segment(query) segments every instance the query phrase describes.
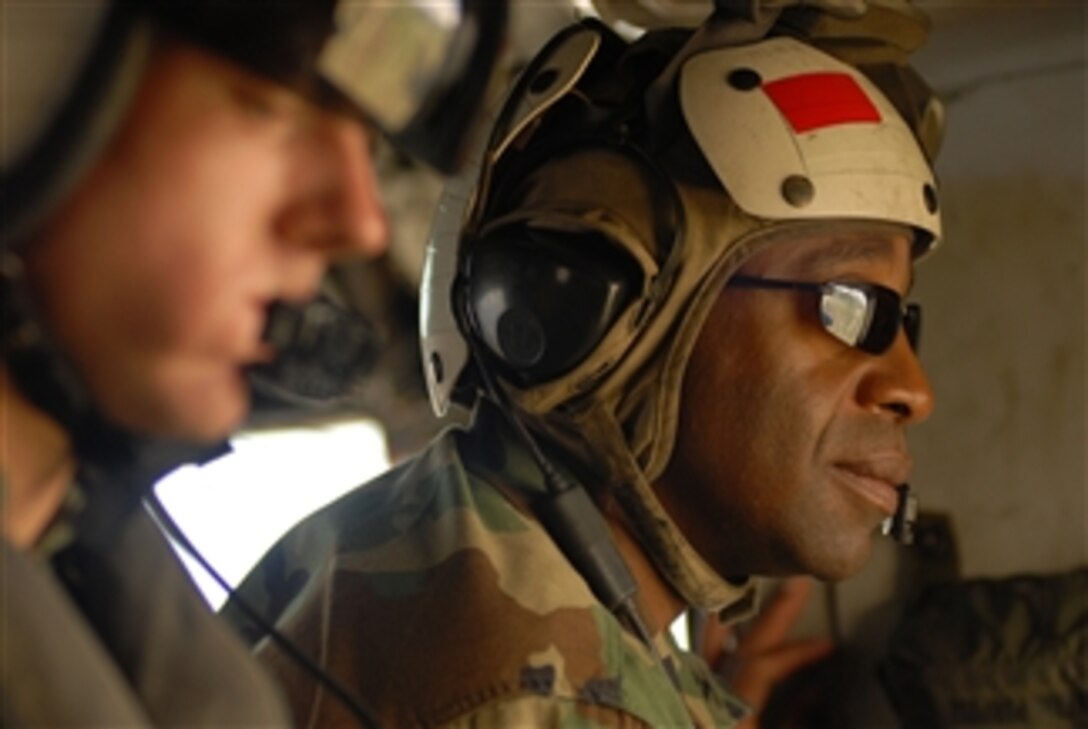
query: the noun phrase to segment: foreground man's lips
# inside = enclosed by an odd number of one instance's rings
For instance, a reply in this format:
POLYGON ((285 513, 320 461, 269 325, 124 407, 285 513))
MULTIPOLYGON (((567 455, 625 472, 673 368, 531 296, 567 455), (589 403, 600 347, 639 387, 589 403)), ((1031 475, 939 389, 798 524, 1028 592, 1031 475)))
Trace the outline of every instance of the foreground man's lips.
POLYGON ((902 458, 878 459, 852 462, 836 463, 835 467, 845 484, 875 506, 887 516, 892 516, 896 511, 899 499, 896 487, 909 478, 910 462, 902 458))

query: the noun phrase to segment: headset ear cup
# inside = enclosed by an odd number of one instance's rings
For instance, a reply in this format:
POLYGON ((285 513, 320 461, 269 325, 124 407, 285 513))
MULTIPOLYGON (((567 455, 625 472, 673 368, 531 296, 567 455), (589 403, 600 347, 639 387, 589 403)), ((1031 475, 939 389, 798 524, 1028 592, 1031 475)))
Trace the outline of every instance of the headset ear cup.
POLYGON ((523 385, 537 384, 561 376, 582 362, 597 346, 642 287, 642 272, 636 262, 614 243, 600 233, 565 233, 516 226, 490 233, 473 244, 466 257, 466 299, 474 336, 486 346, 506 375, 523 385))

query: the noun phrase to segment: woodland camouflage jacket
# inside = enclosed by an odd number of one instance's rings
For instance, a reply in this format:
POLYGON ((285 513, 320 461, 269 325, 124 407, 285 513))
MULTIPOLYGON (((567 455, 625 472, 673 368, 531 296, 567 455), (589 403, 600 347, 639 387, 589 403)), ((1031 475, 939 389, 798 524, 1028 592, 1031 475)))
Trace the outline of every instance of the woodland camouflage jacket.
MULTIPOLYGON (((526 452, 481 417, 470 431, 448 430, 419 456, 307 518, 271 550, 243 585, 240 591, 387 726, 561 727, 732 726, 747 712, 745 706, 726 692, 700 659, 681 652, 666 631, 655 640, 683 690, 682 697, 645 648, 596 599, 529 512, 519 505, 526 493, 542 489, 541 476, 526 452)), ((281 677, 300 727, 356 726, 345 708, 256 632, 250 632, 260 655, 281 677)), ((232 605, 224 613, 247 629, 232 605)), ((750 595, 738 589, 738 601, 750 595)))

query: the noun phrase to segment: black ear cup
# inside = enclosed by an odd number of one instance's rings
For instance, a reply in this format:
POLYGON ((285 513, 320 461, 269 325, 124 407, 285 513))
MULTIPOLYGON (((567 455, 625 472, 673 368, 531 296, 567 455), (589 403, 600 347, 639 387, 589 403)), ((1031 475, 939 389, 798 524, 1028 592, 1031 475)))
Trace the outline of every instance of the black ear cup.
POLYGON ((555 378, 573 368, 591 353, 641 288, 642 272, 634 260, 605 236, 595 233, 564 233, 517 226, 497 231, 473 243, 467 256, 464 283, 465 300, 474 333, 503 367, 506 375, 523 384, 534 384, 555 378))

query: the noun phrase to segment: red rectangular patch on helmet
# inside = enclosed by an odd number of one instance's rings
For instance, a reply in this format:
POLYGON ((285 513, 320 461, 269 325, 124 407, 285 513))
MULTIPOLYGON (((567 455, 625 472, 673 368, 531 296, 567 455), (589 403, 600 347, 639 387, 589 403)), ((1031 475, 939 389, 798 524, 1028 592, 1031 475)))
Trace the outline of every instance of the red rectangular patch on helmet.
POLYGON ((852 123, 878 123, 881 119, 879 111, 853 77, 844 73, 812 73, 783 78, 763 84, 763 90, 798 134, 826 127, 852 123))

